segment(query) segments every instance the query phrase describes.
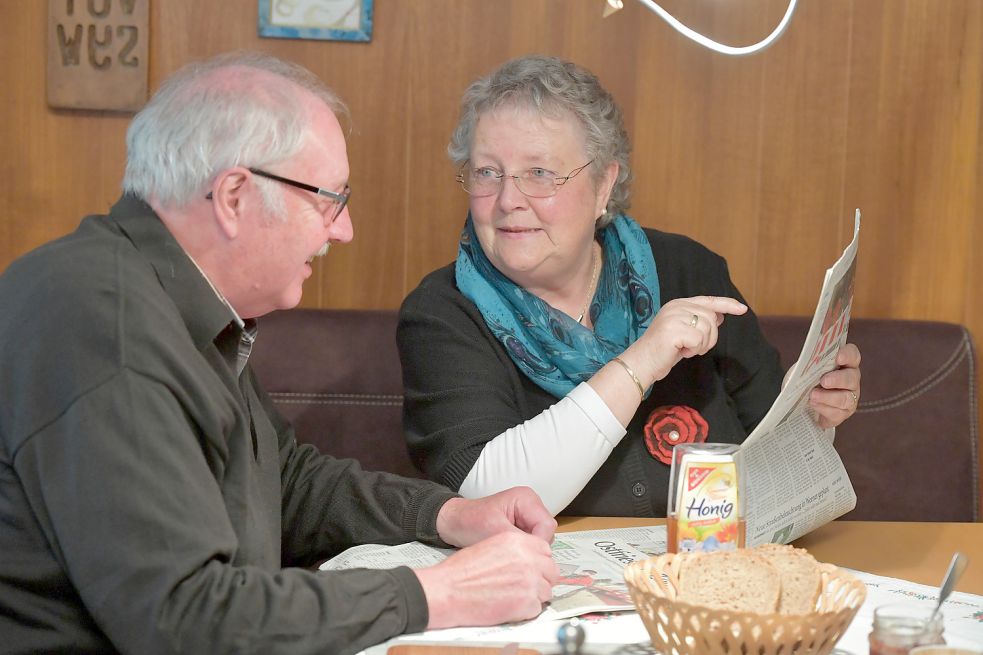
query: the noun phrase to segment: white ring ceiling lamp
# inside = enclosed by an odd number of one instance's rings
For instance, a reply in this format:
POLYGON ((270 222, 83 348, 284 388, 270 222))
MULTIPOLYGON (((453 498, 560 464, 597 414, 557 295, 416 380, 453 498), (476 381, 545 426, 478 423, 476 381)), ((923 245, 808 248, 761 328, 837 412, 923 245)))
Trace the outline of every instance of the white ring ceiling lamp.
MULTIPOLYGON (((656 13, 680 33, 686 37, 714 51, 731 56, 745 56, 764 50, 780 37, 787 27, 795 10, 798 0, 789 0, 789 4, 783 17, 772 33, 758 43, 752 45, 739 47, 722 44, 707 37, 686 26, 670 14, 653 0, 638 0, 644 5, 656 13)), ((604 16, 608 16, 623 7, 623 0, 606 0, 604 16)))

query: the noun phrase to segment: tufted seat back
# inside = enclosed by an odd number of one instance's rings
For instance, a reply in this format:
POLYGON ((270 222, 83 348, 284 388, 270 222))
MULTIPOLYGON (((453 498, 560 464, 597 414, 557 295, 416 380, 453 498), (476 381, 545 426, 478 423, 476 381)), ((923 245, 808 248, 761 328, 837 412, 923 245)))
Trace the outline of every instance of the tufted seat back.
MULTIPOLYGON (((908 320, 854 318, 849 326, 849 341, 857 344, 861 352, 861 396, 857 412, 836 431, 836 445, 858 496, 857 507, 843 518, 858 520, 913 521, 976 521, 979 512, 977 397, 974 349, 970 335, 963 326, 949 323, 908 320)), ((768 339, 779 351, 786 368, 798 357, 809 326, 807 317, 761 316, 761 326, 768 339)))
POLYGON ((395 337, 397 321, 397 312, 384 310, 335 310, 296 309, 272 313, 260 319, 257 339, 250 362, 260 381, 279 409, 293 423, 298 440, 314 444, 320 451, 336 457, 358 459, 365 469, 388 471, 411 477, 423 477, 410 460, 402 434, 402 377, 395 337))
MULTIPOLYGON (((858 413, 837 430, 836 443, 858 495, 857 508, 843 518, 861 520, 975 521, 978 517, 978 440, 975 361, 971 337, 964 327, 948 323, 879 319, 852 319, 849 338, 862 349, 862 393, 858 413)), ((260 333, 250 362, 279 409, 294 423, 298 438, 334 456, 358 458, 365 468, 421 477, 409 459, 402 434, 402 381, 395 336, 397 318, 395 310, 294 310, 270 314, 260 320, 260 333)), ((785 367, 797 358, 810 323, 807 317, 761 316, 762 329, 781 354, 785 367)))

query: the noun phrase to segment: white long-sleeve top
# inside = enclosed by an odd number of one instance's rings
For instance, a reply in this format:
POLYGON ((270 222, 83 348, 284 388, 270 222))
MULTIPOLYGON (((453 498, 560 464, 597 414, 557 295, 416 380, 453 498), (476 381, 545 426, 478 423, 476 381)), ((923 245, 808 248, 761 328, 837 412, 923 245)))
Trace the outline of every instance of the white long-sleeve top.
POLYGON ((555 515, 565 508, 586 485, 624 436, 626 430, 591 386, 585 382, 577 386, 564 398, 538 415, 501 433, 487 443, 460 488, 460 493, 466 498, 477 498, 520 485, 530 486, 540 495, 547 508, 555 515))

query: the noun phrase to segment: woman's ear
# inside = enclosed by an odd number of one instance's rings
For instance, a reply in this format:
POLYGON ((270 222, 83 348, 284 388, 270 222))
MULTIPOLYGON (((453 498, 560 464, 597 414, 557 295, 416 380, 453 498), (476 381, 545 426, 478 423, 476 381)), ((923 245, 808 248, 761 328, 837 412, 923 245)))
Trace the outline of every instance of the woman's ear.
POLYGON ((218 222, 219 228, 228 239, 235 239, 239 232, 244 211, 248 203, 245 195, 250 174, 246 168, 236 167, 221 172, 213 181, 210 192, 214 214, 218 222))
POLYGON ((617 161, 612 161, 606 168, 603 175, 598 184, 597 204, 595 214, 598 218, 605 213, 609 201, 620 170, 620 166, 617 161))

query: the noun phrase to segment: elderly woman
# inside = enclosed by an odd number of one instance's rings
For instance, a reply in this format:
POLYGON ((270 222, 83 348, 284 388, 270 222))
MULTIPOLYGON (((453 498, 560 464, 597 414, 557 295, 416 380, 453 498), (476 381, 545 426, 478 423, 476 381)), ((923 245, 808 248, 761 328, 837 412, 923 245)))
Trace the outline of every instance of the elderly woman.
MULTIPOLYGON (((753 315, 730 280, 725 260, 687 237, 642 228, 625 213, 629 199, 629 144, 619 108, 591 73, 571 63, 539 56, 516 59, 469 86, 449 149, 471 203, 455 263, 429 274, 401 307, 398 341, 404 370, 406 431, 411 454, 428 476, 472 498, 516 485, 531 485, 555 514, 665 516, 671 441, 742 442, 771 406, 784 377, 775 351, 765 340, 753 315), (644 428, 674 420, 685 434, 644 428)), ((820 426, 835 427, 854 412, 859 391, 859 350, 849 344, 837 355, 838 369, 825 374, 810 400, 820 426)))

